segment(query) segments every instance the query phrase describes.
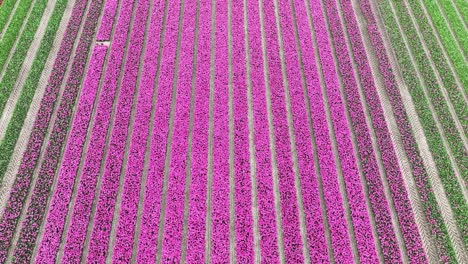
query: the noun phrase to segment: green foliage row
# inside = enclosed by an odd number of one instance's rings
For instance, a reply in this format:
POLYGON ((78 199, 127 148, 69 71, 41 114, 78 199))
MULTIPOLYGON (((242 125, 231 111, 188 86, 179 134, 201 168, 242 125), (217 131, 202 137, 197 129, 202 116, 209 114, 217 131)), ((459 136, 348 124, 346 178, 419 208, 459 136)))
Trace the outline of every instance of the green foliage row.
MULTIPOLYGON (((404 80, 412 97, 416 110, 421 122, 431 152, 433 156, 442 182, 452 208, 459 229, 463 237, 465 245, 468 245, 468 206, 463 196, 461 188, 454 174, 454 171, 448 155, 443 145, 441 136, 438 132, 436 124, 429 107, 429 102, 424 95, 423 88, 416 75, 415 69, 406 50, 402 35, 400 35, 404 32, 400 32, 388 1, 381 1, 379 4, 386 28, 390 36, 393 47, 396 52, 398 62, 400 66, 404 80)), ((404 8, 400 5, 398 9, 399 17, 402 22, 409 17, 404 8)), ((421 45, 416 40, 414 35, 408 38, 413 49, 415 44, 421 45)), ((412 26, 403 23, 404 29, 411 30, 412 26)), ((434 198, 430 203, 433 207, 438 206, 434 198)), ((429 68, 429 65, 421 64, 418 68, 429 68)), ((454 259, 452 250, 450 259, 454 259)))
POLYGON ((8 26, 4 34, 1 38, 0 43, 0 73, 2 72, 11 50, 13 47, 15 42, 18 37, 18 33, 20 30, 27 14, 30 9, 32 2, 32 0, 19 0, 21 1, 18 5, 8 26))
POLYGON ((11 158, 21 130, 28 112, 38 84, 53 45, 54 40, 62 19, 68 0, 59 0, 55 5, 53 12, 49 20, 45 33, 35 57, 27 78, 21 90, 20 96, 14 110, 10 123, 9 123, 4 137, 0 144, 0 182, 2 181, 11 158))
POLYGON ((5 105, 14 87, 25 59, 28 51, 34 39, 37 30, 42 18, 45 9, 48 1, 46 0, 40 0, 36 1, 30 14, 27 20, 26 25, 22 33, 14 51, 13 55, 9 61, 2 80, 0 82, 0 115, 3 113, 5 105))
MULTIPOLYGON (((463 18, 459 16, 455 8, 454 3, 450 0, 439 0, 443 12, 444 12, 449 24, 457 38, 463 51, 465 55, 468 55, 468 33, 466 29, 463 24, 463 18)), ((429 12, 433 12, 437 13, 437 11, 441 9, 435 9, 434 6, 436 7, 436 2, 432 1, 425 0, 426 5, 429 10, 429 12)), ((439 31, 438 27, 439 34, 445 33, 445 32, 439 31)), ((466 85, 465 84, 465 88, 468 88, 466 85)))
POLYGON ((16 2, 15 0, 6 0, 1 4, 0 9, 0 32, 2 32, 10 16, 16 2))

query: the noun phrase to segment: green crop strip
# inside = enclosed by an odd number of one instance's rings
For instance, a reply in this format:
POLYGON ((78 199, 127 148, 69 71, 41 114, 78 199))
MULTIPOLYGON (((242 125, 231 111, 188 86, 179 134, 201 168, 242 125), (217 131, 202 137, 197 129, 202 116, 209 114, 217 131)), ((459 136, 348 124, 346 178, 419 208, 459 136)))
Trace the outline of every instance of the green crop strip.
POLYGON ((457 9, 458 7, 459 13, 460 13, 462 17, 461 19, 463 19, 465 23, 468 21, 468 2, 465 0, 455 0, 457 9))
POLYGON ((47 25, 45 33, 35 57, 30 71, 21 92, 20 96, 16 105, 10 122, 7 128, 4 139, 0 142, 0 182, 2 181, 18 138, 25 119, 30 107, 31 102, 34 96, 36 89, 44 68, 46 61, 49 56, 58 28, 60 25, 68 0, 59 0, 55 5, 52 15, 47 25))
POLYGON ((14 0, 5 0, 0 7, 0 32, 2 32, 8 20, 15 5, 16 1, 14 0))
POLYGON ((19 32, 32 3, 32 0, 21 0, 15 12, 9 25, 1 39, 0 44, 0 73, 3 72, 3 69, 10 52, 18 36, 18 32, 19 32))
MULTIPOLYGON (((403 41, 402 32, 399 31, 395 18, 393 17, 389 2, 383 0, 379 5, 385 24, 393 45, 397 58, 405 82, 412 97, 416 110, 421 122, 430 150, 433 155, 440 177, 452 208, 458 227, 461 232, 465 246, 468 245, 468 206, 465 200, 460 186, 456 178, 448 155, 442 143, 442 139, 438 131, 430 110, 428 102, 424 94, 422 86, 417 77, 408 53, 405 52, 406 48, 403 41)), ((429 206, 434 207, 438 206, 433 198, 429 206)), ((448 246, 451 242, 446 238, 448 246)), ((439 217, 438 221, 442 221, 439 217)))
POLYGON ((411 49, 421 72, 423 79, 439 120, 442 126, 451 149, 460 168, 464 181, 468 180, 468 171, 466 159, 468 155, 463 145, 462 140, 449 111, 448 105, 443 96, 441 91, 442 87, 438 87, 435 75, 428 62, 431 58, 434 62, 445 86, 456 113, 465 132, 467 131, 468 121, 465 117, 468 116, 468 110, 462 96, 457 88, 453 75, 451 75, 441 50, 422 12, 421 6, 413 0, 409 0, 415 16, 417 19, 420 29, 430 53, 430 58, 426 57, 422 45, 418 40, 416 30, 411 21, 407 7, 400 2, 396 1, 395 4, 400 21, 405 32, 411 49))
MULTIPOLYGON (((468 53, 468 33, 466 29, 463 24, 462 18, 458 16, 458 15, 454 7, 454 3, 449 0, 440 0, 440 5, 443 10, 450 25, 459 42, 464 53, 466 56, 468 53)), ((432 1, 425 0, 427 8, 432 10, 432 6, 436 6, 437 9, 436 2, 432 1)), ((466 84, 464 88, 467 88, 466 84)))
MULTIPOLYGON (((453 63, 458 76, 464 87, 464 89, 468 89, 468 66, 463 55, 458 48, 456 44, 456 39, 452 35, 449 29, 449 26, 446 22, 441 12, 436 3, 432 0, 424 0, 427 9, 438 32, 442 42, 450 58, 453 63)), ((468 47, 468 37, 464 37, 459 39, 464 52, 467 54, 468 50, 464 49, 468 47)), ((463 30, 465 29, 455 28, 454 29, 455 32, 463 30)), ((451 26, 455 25, 453 22, 451 26)))
POLYGON ((7 101, 14 87, 28 51, 34 39, 37 30, 39 26, 47 4, 48 0, 40 0, 36 1, 26 23, 26 25, 21 35, 13 55, 9 61, 3 78, 0 82, 0 115, 2 115, 7 101))

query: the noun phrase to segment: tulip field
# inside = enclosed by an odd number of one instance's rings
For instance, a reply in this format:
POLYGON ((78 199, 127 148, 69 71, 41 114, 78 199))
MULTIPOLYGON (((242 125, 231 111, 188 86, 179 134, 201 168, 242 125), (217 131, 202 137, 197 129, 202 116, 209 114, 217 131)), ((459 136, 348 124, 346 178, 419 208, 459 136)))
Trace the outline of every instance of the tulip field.
POLYGON ((468 1, 459 0, 0 0, 0 263, 390 263, 468 263, 468 1))

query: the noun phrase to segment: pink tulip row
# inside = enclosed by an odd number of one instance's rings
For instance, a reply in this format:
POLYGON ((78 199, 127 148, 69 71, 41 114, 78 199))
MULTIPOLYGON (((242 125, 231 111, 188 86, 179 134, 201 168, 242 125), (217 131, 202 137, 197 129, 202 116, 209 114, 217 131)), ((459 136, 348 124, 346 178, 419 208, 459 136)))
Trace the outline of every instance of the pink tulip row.
MULTIPOLYGON (((139 89, 139 93, 132 137, 133 138, 130 147, 134 150, 130 152, 136 154, 145 152, 149 131, 155 85, 156 74, 158 66, 158 56, 160 56, 159 44, 161 32, 165 5, 164 3, 154 3, 153 6, 149 28, 146 50, 139 89)), ((138 177, 142 177, 144 162, 144 157, 140 156, 136 159, 135 159, 132 165, 133 169, 138 177)), ((152 258, 141 254, 141 251, 139 251, 137 262, 140 263, 146 263, 154 261, 154 254, 152 258)), ((156 208, 159 208, 160 198, 159 201, 155 201, 156 208)), ((162 179, 161 184, 159 190, 162 190, 162 179)), ((136 218, 135 213, 132 217, 136 218)), ((141 194, 136 195, 141 197, 141 194)))
POLYGON ((236 260, 240 263, 254 263, 253 234, 252 201, 251 189, 252 187, 251 181, 250 164, 249 139, 248 114, 247 96, 245 48, 244 33, 244 6, 242 1, 233 1, 231 4, 231 17, 232 55, 231 59, 232 71, 232 91, 234 126, 234 156, 235 194, 235 211, 236 217, 235 221, 236 233, 236 260))
POLYGON ((359 255, 360 262, 367 263, 374 263, 378 261, 377 253, 371 227, 360 179, 352 144, 344 107, 339 86, 338 77, 332 55, 332 52, 323 15, 320 1, 313 0, 311 8, 313 10, 314 22, 321 62, 323 69, 333 124, 335 129, 335 133, 340 160, 350 206, 352 222, 359 255))
POLYGON ((302 251, 303 246, 299 228, 299 211, 297 201, 292 159, 291 154, 290 137, 289 133, 285 97, 285 88, 283 84, 279 51, 278 35, 276 27, 275 14, 273 1, 263 1, 263 7, 267 55, 270 91, 271 91, 271 103, 273 115, 274 136, 276 151, 276 161, 278 172, 281 209, 283 240, 286 262, 291 263, 304 263, 302 251))
POLYGON ((230 209, 229 198, 229 179, 230 175, 229 166, 229 111, 228 104, 229 100, 228 95, 229 88, 228 83, 229 79, 228 72, 228 1, 225 0, 216 1, 215 11, 216 9, 215 19, 216 23, 215 36, 215 69, 214 92, 214 127, 213 144, 212 201, 212 232, 211 237, 212 243, 211 258, 214 263, 225 263, 229 262, 230 253, 229 246, 229 237, 230 233, 229 229, 230 219, 228 207, 230 209))
MULTIPOLYGON (((300 173, 306 223, 309 252, 312 262, 329 262, 322 212, 320 205, 320 196, 316 171, 314 164, 311 132, 309 124, 309 118, 305 95, 311 92, 312 87, 320 90, 320 84, 316 65, 314 59, 314 50, 312 46, 305 7, 303 2, 300 7, 291 5, 290 1, 279 1, 279 5, 281 21, 281 28, 283 35, 284 52, 286 56, 285 62, 287 67, 287 76, 289 83, 289 89, 293 118, 293 122, 300 173), (296 14, 300 38, 300 45, 302 49, 302 58, 299 57, 299 53, 297 49, 294 31, 295 31, 295 24, 292 15, 292 9, 297 9, 296 14), (307 91, 304 95, 304 89, 301 77, 300 60, 304 67, 304 78, 307 91)), ((323 114, 323 118, 325 118, 323 106, 321 101, 314 101, 310 104, 315 104, 319 106, 321 113, 313 113, 319 115, 323 114)), ((345 233, 341 234, 345 241, 350 239, 346 233, 346 223, 343 219, 337 221, 343 221, 345 229, 345 233)), ((336 199, 338 208, 342 206, 341 201, 336 199)), ((320 162, 319 167, 322 168, 324 162, 320 162)), ((351 257, 349 243, 348 246, 349 252, 348 256, 351 257)), ((335 248, 335 253, 339 255, 339 250, 335 248)), ((334 166, 334 162, 329 163, 334 166)), ((335 194, 340 195, 339 191, 335 194)))
POLYGON ((95 34, 103 3, 102 0, 91 1, 75 55, 65 87, 61 103, 57 111, 57 115, 46 150, 44 160, 40 168, 37 182, 32 193, 31 200, 26 213, 26 218, 22 224, 19 241, 14 254, 15 260, 20 262, 27 261, 31 258, 31 253, 36 243, 38 232, 45 217, 47 202, 51 192, 51 188, 61 156, 62 147, 66 141, 71 119, 77 96, 80 91, 91 45, 95 34))
POLYGON ((57 180, 57 188, 52 199, 45 227, 45 231, 40 245, 38 254, 36 258, 36 262, 43 263, 50 263, 54 262, 62 233, 67 212, 68 202, 60 202, 64 200, 69 201, 71 195, 71 191, 80 162, 79 158, 83 151, 83 146, 86 138, 87 130, 98 88, 105 56, 108 48, 104 46, 96 46, 93 52, 88 70, 81 94, 68 141, 63 157, 62 163, 57 180), (70 192, 66 193, 59 192, 64 188, 70 192))
POLYGON ((75 233, 75 230, 86 233, 87 223, 85 219, 78 227, 76 223, 76 214, 83 212, 83 204, 92 197, 94 196, 92 181, 99 175, 106 140, 106 134, 108 133, 114 99, 120 74, 122 62, 124 54, 129 24, 132 12, 133 1, 126 1, 122 6, 113 39, 111 47, 102 89, 97 107, 90 138, 89 151, 86 156, 80 177, 81 181, 77 187, 77 197, 74 211, 69 213, 71 216, 71 225, 69 229, 73 231, 67 234, 65 258, 69 259, 73 256, 78 259, 81 258, 81 253, 71 254, 70 250, 74 247, 81 247, 82 241, 78 240, 74 241, 67 238, 75 233))
POLYGON ((174 126, 172 138, 170 167, 168 173, 168 186, 166 204, 164 229, 161 258, 163 263, 181 263, 182 238, 184 219, 184 201, 187 171, 188 143, 190 117, 193 63, 193 55, 197 6, 196 1, 187 1, 184 5, 180 50, 177 75, 178 75, 176 90, 174 96, 176 101, 173 125, 174 126))
MULTIPOLYGON (((110 40, 113 27, 117 10, 119 4, 119 0, 107 0, 104 9, 99 29, 96 38, 97 41, 106 41, 110 40)), ((124 0, 122 4, 128 3, 129 2, 124 0)))
POLYGON ((86 0, 76 2, 55 62, 44 96, 41 102, 40 109, 36 118, 21 165, 14 184, 10 193, 9 199, 0 223, 0 262, 4 262, 15 230, 27 196, 35 168, 40 155, 40 152, 48 126, 66 70, 64 66, 68 64, 75 40, 78 33, 83 15, 86 8, 86 0))
MULTIPOLYGON (((346 15, 345 18, 351 40, 353 53, 356 55, 356 61, 367 100, 382 157, 383 164, 385 168, 390 189, 392 193, 392 197, 398 216, 399 222, 406 245, 408 256, 412 261, 419 261, 426 262, 427 258, 423 249, 420 235, 417 228, 409 199, 398 163, 394 148, 384 116, 380 101, 369 64, 360 35, 353 9, 350 2, 343 2, 342 7, 346 15)), ((372 41, 376 40, 376 37, 380 38, 380 31, 372 29, 372 25, 377 26, 371 23, 367 26, 372 41)), ((373 43, 377 56, 382 56, 386 49, 380 49, 383 44, 380 46, 373 43)), ((384 76, 389 74, 390 66, 386 67, 380 64, 381 69, 384 76)), ((362 10, 365 12, 372 12, 369 5, 362 10)), ((386 85, 388 85, 388 79, 386 79, 386 85)), ((400 111, 405 111, 401 107, 400 111)), ((397 118, 399 121, 404 119, 397 118)))
POLYGON ((401 256, 396 239, 395 233, 392 225, 388 203, 385 198, 384 190, 376 160, 375 152, 372 147, 368 125, 367 127, 364 110, 359 93, 356 78, 354 75, 351 58, 348 52, 344 35, 345 33, 341 25, 337 6, 335 0, 326 0, 326 9, 335 47, 341 75, 343 79, 347 105, 350 113, 351 121, 356 137, 358 147, 359 157, 362 162, 362 167, 369 191, 369 197, 376 223, 377 232, 385 261, 393 263, 401 262, 401 256))
POLYGON ((206 211, 207 175, 208 161, 207 163, 208 151, 209 103, 210 93, 210 51, 211 45, 210 41, 211 27, 211 4, 207 3, 202 3, 199 8, 198 29, 198 48, 196 72, 196 82, 194 103, 192 153, 190 180, 189 201, 188 226, 186 258, 186 263, 203 263, 205 260, 205 239, 206 211))
MULTIPOLYGON (((171 107, 171 100, 174 77, 174 73, 178 32, 178 23, 180 14, 180 0, 168 1, 166 28, 164 39, 163 48, 161 52, 160 70, 157 82, 157 99, 154 117, 154 126, 152 130, 148 174, 145 189, 143 207, 143 212, 141 218, 140 236, 138 240, 137 260, 143 263, 154 262, 156 258, 156 251, 159 246, 157 242, 159 232, 159 228, 163 182, 164 176, 164 168, 166 155, 167 139, 169 128, 169 122, 171 107)), ((148 56, 155 56, 155 54, 148 54, 148 56)), ((172 200, 172 197, 167 198, 172 200)))
POLYGON ((269 137, 269 132, 268 115, 266 101, 266 87, 264 81, 262 49, 260 24, 259 5, 257 1, 248 1, 247 6, 247 16, 249 40, 249 50, 251 73, 251 86, 254 126, 254 132, 256 167, 257 197, 259 212, 259 227, 260 237, 261 259, 262 263, 279 263, 278 241, 276 227, 273 181, 272 175, 271 156, 269 137))

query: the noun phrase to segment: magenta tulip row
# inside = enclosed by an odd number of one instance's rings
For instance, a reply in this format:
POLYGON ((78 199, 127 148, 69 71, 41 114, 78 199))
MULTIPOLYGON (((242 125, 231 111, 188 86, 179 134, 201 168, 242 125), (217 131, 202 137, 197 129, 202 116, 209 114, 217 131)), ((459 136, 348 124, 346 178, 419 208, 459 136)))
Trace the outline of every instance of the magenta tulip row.
POLYGON ((211 45, 210 41, 211 27, 211 4, 200 4, 198 23, 198 51, 197 57, 195 92, 193 111, 193 131, 191 167, 191 176, 189 194, 189 202, 188 225, 186 260, 187 263, 203 263, 205 260, 205 238, 207 186, 208 150, 209 103, 210 93, 210 51, 211 45))
MULTIPOLYGON (((113 27, 116 15, 117 9, 119 4, 119 0, 107 0, 104 9, 99 29, 96 38, 97 41, 106 41, 110 40, 113 27)), ((128 1, 123 1, 122 5, 123 5, 127 3, 128 5, 128 1)))
MULTIPOLYGON (((324 76, 333 124, 335 129, 335 135, 344 179, 346 187, 348 202, 350 206, 352 222, 359 255, 360 262, 365 263, 374 263, 378 261, 376 248, 365 200, 355 157, 351 141, 351 137, 339 86, 338 77, 332 55, 332 52, 323 15, 320 1, 313 0, 311 8, 313 10, 314 22, 318 45, 324 76)), ((366 143, 371 145, 370 141, 366 143)))
POLYGON ((39 230, 45 217, 45 212, 54 179, 61 156, 62 152, 62 147, 66 141, 77 98, 82 85, 82 79, 84 75, 89 55, 88 55, 94 38, 103 3, 103 0, 95 0, 90 3, 87 15, 76 51, 75 55, 65 87, 60 106, 57 111, 57 115, 45 153, 44 160, 40 168, 37 182, 32 193, 31 200, 26 213, 26 218, 22 224, 19 241, 16 247, 14 258, 19 262, 28 261, 31 257, 32 250, 35 246, 39 230))
POLYGON ((40 109, 36 118, 21 165, 14 184, 10 193, 9 199, 0 223, 0 258, 0 262, 4 262, 7 255, 7 252, 11 245, 11 240, 18 223, 19 217, 21 213, 31 184, 32 178, 41 150, 49 123, 66 70, 70 56, 86 8, 87 0, 81 0, 76 2, 62 42, 50 77, 46 89, 45 94, 41 102, 40 109))
POLYGON ((107 46, 95 46, 91 59, 90 64, 83 87, 67 145, 63 157, 62 163, 57 181, 57 188, 52 199, 45 226, 45 230, 35 262, 44 263, 50 263, 54 262, 64 225, 67 212, 68 202, 59 202, 63 199, 69 201, 71 195, 71 191, 65 193, 61 192, 64 187, 67 190, 71 190, 73 185, 80 161, 79 157, 81 157, 89 123, 94 104, 96 98, 104 60, 107 50, 107 46))
POLYGON ((163 263, 181 263, 182 238, 184 219, 184 199, 187 171, 188 144, 191 101, 193 59, 193 55, 197 6, 196 1, 187 1, 184 6, 180 48, 178 71, 174 74, 178 75, 175 96, 176 101, 173 125, 174 126, 171 145, 170 166, 168 173, 168 186, 166 203, 164 232, 163 236, 161 258, 163 263))
POLYGON ((396 239, 395 233, 392 225, 389 207, 386 200, 374 150, 371 143, 369 128, 366 124, 366 120, 363 106, 358 89, 356 78, 353 72, 353 68, 351 58, 346 45, 345 34, 340 22, 340 18, 338 14, 338 8, 334 0, 326 0, 326 9, 330 23, 331 34, 332 33, 341 75, 343 79, 347 105, 357 142, 359 157, 362 162, 362 167, 369 191, 369 196, 376 223, 377 232, 385 261, 394 263, 401 262, 401 256, 396 239))
MULTIPOLYGON (((86 181, 90 176, 94 178, 99 173, 100 161, 102 158, 102 152, 104 145, 114 97, 116 90, 109 87, 109 74, 113 73, 114 66, 120 69, 116 60, 115 51, 115 47, 120 45, 122 50, 126 39, 126 31, 125 26, 122 26, 121 32, 125 33, 125 37, 119 41, 115 37, 110 55, 109 63, 110 67, 107 67, 106 75, 98 102, 88 149, 92 150, 87 153, 85 158, 84 167, 81 174, 77 176, 81 181, 79 182, 78 193, 82 190, 82 182, 86 181)), ((75 206, 74 212, 68 212, 67 206, 70 202, 71 194, 76 175, 76 170, 71 178, 58 179, 58 185, 51 203, 47 222, 45 226, 44 236, 39 249, 38 260, 43 261, 54 260, 56 256, 59 244, 62 238, 62 234, 64 226, 65 217, 68 213, 73 217, 80 206, 75 206)), ((82 204, 81 197, 75 200, 77 205, 82 204)), ((72 224, 69 230, 76 230, 72 220, 72 224)), ((131 4, 126 6, 130 8, 126 13, 131 14, 131 4)), ((66 248, 69 248, 69 244, 70 240, 67 239, 66 248)), ((81 258, 81 253, 78 253, 77 259, 81 258)), ((64 256, 69 257, 68 250, 64 256)), ((127 15, 129 23, 131 17, 127 15)), ((73 231, 66 233, 68 234, 73 233, 73 231)), ((125 16, 123 11, 121 16, 125 16)), ((73 142, 68 143, 73 145, 73 142)))
POLYGON ((286 262, 295 263, 301 263, 304 261, 302 251, 303 246, 299 228, 299 215, 293 168, 292 155, 288 125, 285 97, 285 89, 283 82, 281 68, 281 62, 279 50, 278 34, 276 28, 275 14, 273 1, 263 1, 263 7, 266 43, 269 79, 269 83, 271 94, 272 115, 273 119, 275 147, 276 149, 276 161, 278 174, 281 210, 281 224, 283 235, 283 240, 286 262))
POLYGON ((232 55, 231 59, 232 71, 232 93, 234 124, 234 150, 235 210, 236 217, 235 221, 236 237, 236 260, 240 263, 254 263, 254 251, 252 206, 250 160, 249 141, 248 110, 247 99, 246 68, 244 30, 244 10, 243 2, 239 1, 232 1, 231 6, 231 17, 232 55))
MULTIPOLYGON (((156 258, 156 250, 159 246, 157 242, 159 231, 159 226, 162 197, 162 193, 164 174, 164 167, 166 155, 167 140, 171 107, 173 84, 175 73, 176 50, 178 38, 178 29, 179 16, 182 14, 180 8, 180 1, 168 1, 167 12, 167 17, 163 48, 161 52, 160 72, 157 81, 157 99, 154 117, 154 125, 152 132, 148 172, 144 195, 143 210, 141 218, 140 235, 138 240, 137 261, 148 262, 153 262, 156 258)), ((173 199, 171 196, 167 199, 173 199)))
POLYGON ((268 117, 266 101, 266 86, 264 80, 263 64, 260 21, 259 6, 257 1, 248 1, 247 5, 248 15, 247 22, 248 26, 250 66, 252 102, 253 110, 255 151, 256 167, 257 199, 259 214, 259 218, 258 222, 260 235, 260 239, 261 257, 262 263, 279 263, 278 241, 276 223, 273 181, 272 172, 268 117))
POLYGON ((229 200, 229 133, 229 111, 228 104, 229 100, 228 95, 229 88, 228 83, 229 80, 228 71, 228 1, 227 0, 216 1, 215 12, 216 27, 215 32, 215 69, 214 92, 214 113, 213 150, 212 197, 212 235, 211 233, 212 246, 211 257, 213 262, 218 263, 224 263, 229 262, 230 253, 229 246, 229 225, 230 221, 229 210, 225 210, 230 207, 229 200))
MULTIPOLYGON (((356 61, 367 101, 378 141, 384 167, 386 171, 388 184, 392 193, 392 197, 406 246, 408 257, 413 261, 427 261, 425 253, 422 247, 420 235, 417 228, 409 199, 398 163, 394 148, 384 116, 383 111, 363 44, 360 35, 357 23, 351 3, 347 2, 343 2, 342 7, 345 14, 345 19, 347 24, 353 52, 356 56, 356 61)), ((380 39, 380 32, 372 30, 372 24, 369 24, 368 30, 371 40, 377 38, 376 33, 380 39)), ((373 43, 378 57, 385 53, 385 49, 379 49, 379 46, 373 43)), ((389 74, 390 67, 387 63, 388 68, 384 68, 380 64, 383 75, 389 74)), ((364 12, 372 12, 369 5, 369 9, 363 8, 364 12)))

